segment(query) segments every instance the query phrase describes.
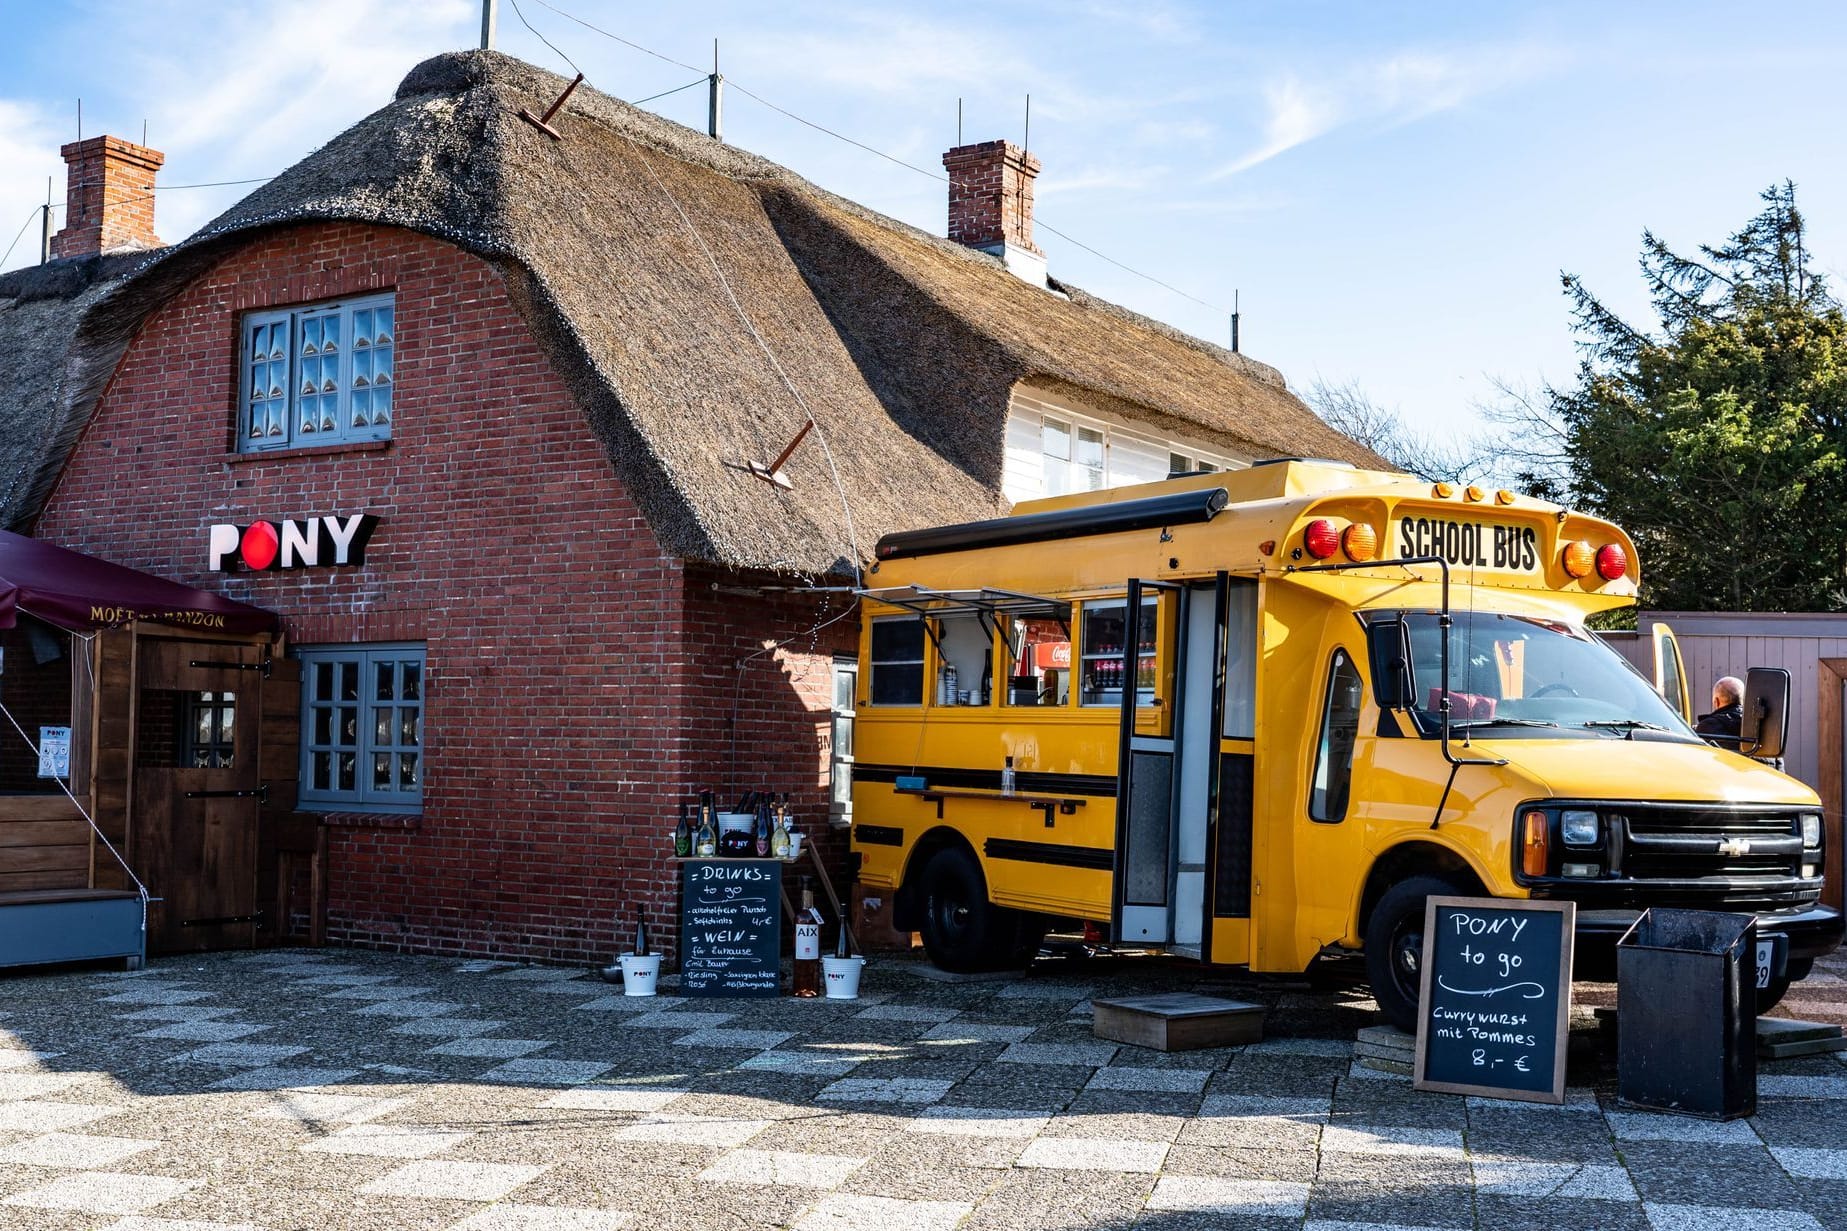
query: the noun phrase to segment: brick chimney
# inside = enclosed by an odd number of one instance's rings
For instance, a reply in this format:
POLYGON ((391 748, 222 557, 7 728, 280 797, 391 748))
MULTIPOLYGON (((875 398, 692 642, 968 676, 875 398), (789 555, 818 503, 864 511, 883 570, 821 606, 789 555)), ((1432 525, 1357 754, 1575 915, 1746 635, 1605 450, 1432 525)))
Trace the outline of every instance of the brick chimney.
POLYGON ((949 176, 948 237, 954 241, 1000 257, 1006 267, 1026 281, 1042 287, 1046 286, 1046 264, 1043 252, 1033 243, 1033 183, 1042 166, 1039 160, 1008 141, 997 140, 953 148, 943 156, 943 164, 949 176))
POLYGON ((52 257, 61 258, 165 246, 153 230, 155 176, 165 157, 161 152, 112 136, 104 135, 62 146, 61 153, 67 164, 66 225, 51 240, 52 257))

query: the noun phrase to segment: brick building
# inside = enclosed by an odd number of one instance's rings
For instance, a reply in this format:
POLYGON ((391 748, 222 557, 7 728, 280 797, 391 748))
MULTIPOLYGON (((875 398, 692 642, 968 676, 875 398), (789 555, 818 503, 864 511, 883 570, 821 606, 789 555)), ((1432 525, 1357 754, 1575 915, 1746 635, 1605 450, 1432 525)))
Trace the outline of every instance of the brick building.
MULTIPOLYGON (((1002 141, 952 150, 951 243, 869 212, 760 159, 580 87, 543 132, 519 113, 542 113, 567 83, 502 54, 442 55, 413 69, 393 100, 180 244, 159 249, 149 205, 159 153, 105 137, 69 147, 71 216, 50 264, 0 278, 0 519, 34 537, 276 612, 301 696, 264 715, 263 788, 248 823, 314 829, 313 864, 253 870, 265 884, 316 877, 329 939, 363 945, 547 959, 607 958, 631 900, 667 926, 674 894, 666 840, 678 803, 699 787, 790 791, 806 830, 839 855, 845 766, 832 741, 853 702, 853 571, 882 532, 998 514, 1022 495, 1301 453, 1377 461, 1313 417, 1274 372, 1049 279, 1030 232, 1034 159, 1002 141), (758 473, 811 419, 815 425, 771 483, 758 473)), ((275 939, 299 922, 274 894, 257 929, 275 939)), ((226 943, 209 925, 185 943, 226 943)))

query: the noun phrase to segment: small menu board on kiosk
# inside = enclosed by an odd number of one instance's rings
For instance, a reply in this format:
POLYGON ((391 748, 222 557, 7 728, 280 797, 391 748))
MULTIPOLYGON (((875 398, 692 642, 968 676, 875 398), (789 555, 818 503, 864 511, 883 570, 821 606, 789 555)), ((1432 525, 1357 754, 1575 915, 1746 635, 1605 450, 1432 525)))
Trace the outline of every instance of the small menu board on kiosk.
POLYGON ((782 862, 770 859, 718 858, 687 860, 681 863, 683 882, 681 922, 681 993, 686 996, 773 997, 780 993, 780 946, 782 862))
POLYGON ((1574 903, 1490 898, 1431 897, 1427 899, 1414 1070, 1415 1089, 1562 1104, 1564 1097, 1575 909, 1574 903))

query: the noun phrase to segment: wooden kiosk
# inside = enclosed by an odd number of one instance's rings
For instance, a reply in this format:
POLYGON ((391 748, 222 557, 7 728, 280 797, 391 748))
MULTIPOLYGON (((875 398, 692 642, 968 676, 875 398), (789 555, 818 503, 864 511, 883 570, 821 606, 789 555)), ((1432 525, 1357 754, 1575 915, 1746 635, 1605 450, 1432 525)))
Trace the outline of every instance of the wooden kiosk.
POLYGON ((325 836, 314 819, 294 812, 298 760, 299 666, 284 655, 278 619, 260 609, 9 533, 0 532, 0 966, 111 958, 137 965, 145 953, 249 947, 321 938, 325 836))

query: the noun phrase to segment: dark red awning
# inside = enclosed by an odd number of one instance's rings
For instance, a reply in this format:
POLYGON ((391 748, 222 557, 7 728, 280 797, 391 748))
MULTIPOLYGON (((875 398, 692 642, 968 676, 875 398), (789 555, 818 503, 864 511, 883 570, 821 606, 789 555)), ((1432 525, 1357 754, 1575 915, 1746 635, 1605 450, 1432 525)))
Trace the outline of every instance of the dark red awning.
POLYGON ((62 628, 80 630, 117 626, 138 620, 203 630, 236 633, 267 633, 279 631, 279 618, 259 608, 14 533, 0 531, 0 628, 14 626, 18 610, 62 628))

